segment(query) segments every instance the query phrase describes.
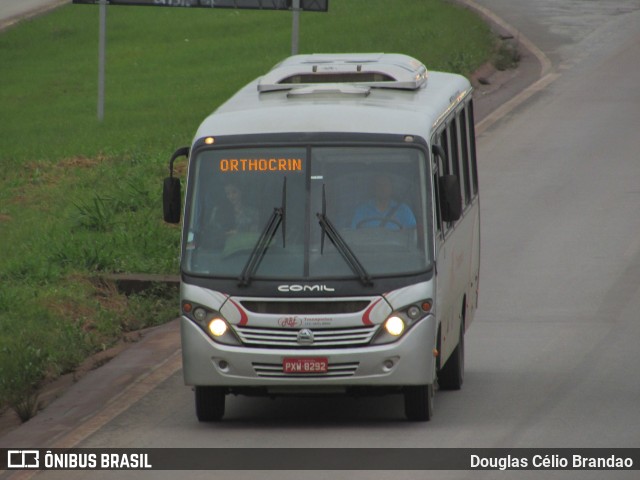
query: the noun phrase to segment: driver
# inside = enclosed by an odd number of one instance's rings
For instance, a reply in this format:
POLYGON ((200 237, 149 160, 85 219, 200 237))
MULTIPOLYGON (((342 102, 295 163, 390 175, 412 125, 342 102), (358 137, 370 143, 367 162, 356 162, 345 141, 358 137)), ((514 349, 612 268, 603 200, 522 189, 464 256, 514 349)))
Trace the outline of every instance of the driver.
POLYGON ((353 217, 351 225, 352 228, 370 228, 374 227, 385 228, 391 230, 399 230, 405 228, 414 228, 416 224, 415 216, 407 204, 393 200, 393 187, 390 176, 381 174, 376 175, 372 184, 372 198, 360 205, 356 210, 353 217))

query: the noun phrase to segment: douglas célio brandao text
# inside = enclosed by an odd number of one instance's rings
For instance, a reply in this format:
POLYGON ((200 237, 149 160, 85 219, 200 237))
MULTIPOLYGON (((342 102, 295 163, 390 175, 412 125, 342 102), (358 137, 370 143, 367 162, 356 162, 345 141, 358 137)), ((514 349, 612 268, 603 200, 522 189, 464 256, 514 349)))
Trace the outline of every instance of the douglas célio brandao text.
POLYGON ((529 470, 542 469, 540 470, 553 469, 588 469, 598 470, 613 469, 631 469, 635 466, 633 459, 628 457, 622 457, 615 455, 609 455, 600 457, 596 456, 585 456, 578 454, 565 455, 553 454, 538 454, 530 456, 516 456, 512 455, 498 456, 491 457, 472 454, 470 457, 470 469, 499 470, 524 469, 529 470))

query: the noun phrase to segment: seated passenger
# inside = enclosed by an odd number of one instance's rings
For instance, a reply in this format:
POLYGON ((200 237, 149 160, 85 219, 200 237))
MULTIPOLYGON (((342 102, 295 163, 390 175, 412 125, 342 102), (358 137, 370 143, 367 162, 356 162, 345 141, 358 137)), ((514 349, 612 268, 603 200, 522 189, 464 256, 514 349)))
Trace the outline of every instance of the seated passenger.
POLYGON ((390 177, 381 174, 376 176, 372 185, 372 198, 359 206, 356 210, 351 223, 351 228, 371 228, 373 227, 384 228, 391 230, 400 230, 406 228, 416 228, 416 222, 415 216, 407 204, 393 200, 393 188, 390 177))
POLYGON ((229 183, 225 188, 226 197, 231 206, 231 215, 232 213, 231 227, 225 231, 226 235, 230 235, 242 232, 256 231, 258 227, 257 223, 258 219, 258 213, 256 209, 250 206, 245 204, 241 191, 238 186, 229 183))
MULTIPOLYGON (((211 208, 203 210, 200 214, 200 228, 195 239, 197 244, 212 249, 220 249, 228 247, 227 243, 231 238, 236 243, 242 242, 239 237, 247 238, 246 242, 253 242, 258 231, 258 210, 245 202, 240 188, 234 184, 226 184, 224 188, 224 198, 218 198, 211 208)), ((191 233, 190 238, 195 237, 191 233)))

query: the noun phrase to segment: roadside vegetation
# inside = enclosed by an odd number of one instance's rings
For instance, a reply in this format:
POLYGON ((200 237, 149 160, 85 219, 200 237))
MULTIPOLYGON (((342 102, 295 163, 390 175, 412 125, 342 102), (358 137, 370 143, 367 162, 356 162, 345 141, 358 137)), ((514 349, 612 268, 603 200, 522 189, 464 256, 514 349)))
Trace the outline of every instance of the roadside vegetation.
MULTIPOLYGON (((134 295, 121 292, 103 276, 112 273, 178 274, 179 229, 162 223, 161 186, 170 154, 178 147, 188 144, 199 122, 241 86, 267 70, 290 53, 291 14, 281 12, 108 6, 106 107, 104 122, 97 121, 98 6, 67 5, 45 16, 27 21, 0 33, 0 63, 3 67, 0 103, 0 406, 11 407, 26 421, 38 408, 38 390, 44 382, 72 370, 88 355, 108 348, 127 332, 163 323, 178 315, 177 291, 161 285, 134 295)), ((440 0, 333 0, 328 13, 302 13, 299 52, 400 52, 420 58, 429 69, 455 71, 467 75, 491 57, 497 42, 486 26, 471 12, 440 0)))

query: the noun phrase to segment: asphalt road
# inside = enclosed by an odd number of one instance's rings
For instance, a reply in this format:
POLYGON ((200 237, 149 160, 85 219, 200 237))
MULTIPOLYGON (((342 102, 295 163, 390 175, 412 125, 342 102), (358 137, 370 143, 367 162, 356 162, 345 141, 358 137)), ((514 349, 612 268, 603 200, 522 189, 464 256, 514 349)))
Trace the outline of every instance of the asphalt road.
POLYGON ((0 29, 9 26, 22 19, 43 13, 62 4, 71 2, 71 0, 2 0, 0 3, 0 29))
MULTIPOLYGON (((422 447, 640 447, 640 249, 640 1, 484 0, 478 3, 492 9, 542 50, 550 60, 545 79, 526 92, 520 105, 489 122, 478 138, 479 168, 482 209, 482 254, 479 311, 466 337, 466 383, 460 392, 437 392, 434 419, 424 425, 405 422, 400 398, 347 399, 335 398, 322 400, 230 398, 225 422, 213 425, 200 425, 194 417, 192 392, 182 384, 181 372, 169 361, 158 385, 151 378, 132 403, 77 433, 74 445, 85 447, 422 447)), ((427 477, 461 479, 524 478, 637 479, 635 472, 457 472, 430 472, 427 477)), ((188 473, 188 478, 260 479, 388 478, 391 472, 195 472, 188 473)), ((125 473, 110 472, 45 472, 36 478, 175 478, 176 472, 125 473)), ((393 472, 394 479, 426 479, 426 472, 393 472)))

